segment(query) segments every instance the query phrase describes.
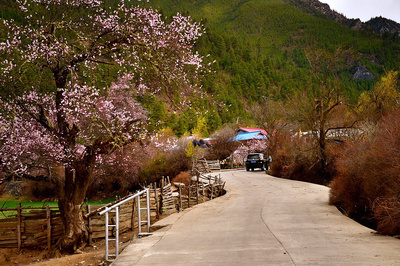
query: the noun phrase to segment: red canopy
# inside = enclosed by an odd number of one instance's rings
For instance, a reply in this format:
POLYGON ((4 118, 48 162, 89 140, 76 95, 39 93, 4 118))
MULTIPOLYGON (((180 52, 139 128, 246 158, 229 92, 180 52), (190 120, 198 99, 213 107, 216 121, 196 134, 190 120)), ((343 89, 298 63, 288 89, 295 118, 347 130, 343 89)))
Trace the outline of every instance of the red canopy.
POLYGON ((270 136, 269 135, 266 131, 266 130, 258 128, 253 128, 239 127, 238 132, 238 133, 251 132, 261 131, 261 135, 262 134, 266 136, 270 136))

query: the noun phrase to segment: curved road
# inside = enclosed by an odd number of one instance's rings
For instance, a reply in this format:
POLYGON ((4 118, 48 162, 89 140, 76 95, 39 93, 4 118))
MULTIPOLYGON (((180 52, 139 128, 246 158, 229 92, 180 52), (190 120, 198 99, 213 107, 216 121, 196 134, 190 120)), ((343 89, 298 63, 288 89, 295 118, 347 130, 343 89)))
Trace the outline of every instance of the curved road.
POLYGON ((323 186, 271 177, 262 172, 233 171, 221 173, 228 192, 225 196, 212 200, 166 218, 154 224, 163 228, 156 231, 151 236, 137 239, 124 250, 113 264, 115 266, 124 265, 400 265, 400 240, 380 235, 344 216, 333 206, 328 206, 329 189, 323 186))

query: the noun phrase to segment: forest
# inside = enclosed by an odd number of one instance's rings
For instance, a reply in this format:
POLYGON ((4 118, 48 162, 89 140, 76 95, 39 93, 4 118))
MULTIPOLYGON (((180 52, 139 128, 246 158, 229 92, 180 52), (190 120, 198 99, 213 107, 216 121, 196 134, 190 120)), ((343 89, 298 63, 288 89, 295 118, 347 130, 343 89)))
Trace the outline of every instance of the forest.
MULTIPOLYGON (((166 176, 182 178, 190 169, 193 156, 222 160, 230 156, 241 145, 229 142, 239 126, 265 128, 269 134, 268 147, 253 145, 251 150, 272 155, 273 162, 270 174, 279 177, 323 184, 331 187, 330 201, 347 215, 386 234, 400 235, 400 212, 398 179, 399 97, 400 38, 398 34, 387 33, 381 36, 371 30, 347 28, 313 9, 304 2, 301 10, 291 1, 276 0, 190 1, 171 0, 131 1, 74 1, 63 3, 42 0, 23 3, 3 0, 0 4, 1 17, 0 46, 0 105, 0 162, 2 166, 2 189, 19 191, 17 180, 25 179, 24 193, 40 200, 58 200, 66 222, 76 219, 85 198, 104 197, 114 193, 123 194, 166 176), (191 146, 191 138, 212 138, 214 146, 203 152, 191 146)), ((83 236, 86 229, 75 223, 74 239, 64 238, 59 244, 60 249, 72 251, 86 240, 83 236)))

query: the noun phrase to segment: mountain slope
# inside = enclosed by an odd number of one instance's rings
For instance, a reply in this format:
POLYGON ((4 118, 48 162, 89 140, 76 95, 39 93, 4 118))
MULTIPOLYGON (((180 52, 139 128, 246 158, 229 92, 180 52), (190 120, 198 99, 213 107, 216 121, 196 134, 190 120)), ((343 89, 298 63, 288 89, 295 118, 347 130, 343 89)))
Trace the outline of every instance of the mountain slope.
MULTIPOLYGON (((400 41, 392 36, 379 36, 359 24, 359 20, 349 20, 318 1, 311 0, 191 0, 153 0, 142 5, 159 9, 164 14, 169 16, 177 12, 192 16, 196 20, 205 24, 207 32, 197 45, 202 54, 211 54, 211 60, 216 60, 214 66, 215 74, 205 77, 204 84, 206 90, 212 94, 215 101, 224 103, 224 106, 203 102, 197 105, 199 109, 209 110, 220 118, 222 123, 235 121, 239 118, 245 121, 251 120, 247 107, 262 102, 267 98, 279 100, 289 98, 293 93, 313 86, 309 76, 310 67, 305 55, 305 50, 323 49, 332 52, 339 48, 352 49, 359 57, 353 66, 343 66, 338 74, 343 81, 347 97, 354 103, 362 91, 372 89, 374 83, 386 70, 397 69, 400 59, 400 41), (359 69, 363 69, 364 75, 356 74, 359 69)), ((188 125, 188 121, 180 123, 188 125)))
MULTIPOLYGON (((198 117, 205 117, 210 131, 213 131, 224 123, 235 122, 251 123, 252 118, 248 107, 262 103, 267 99, 284 100, 297 92, 306 90, 317 85, 315 80, 310 78, 310 66, 305 52, 320 49, 333 53, 337 48, 350 49, 358 56, 354 65, 341 67, 335 74, 340 77, 348 99, 355 103, 362 91, 372 89, 375 83, 386 70, 398 69, 400 60, 400 39, 392 34, 377 35, 372 30, 365 30, 364 23, 360 26, 358 20, 349 20, 316 0, 151 0, 138 2, 142 6, 155 8, 168 17, 179 12, 192 17, 206 26, 206 34, 198 40, 197 47, 202 55, 210 55, 207 60, 216 62, 212 68, 213 72, 203 79, 204 89, 211 95, 213 99, 194 99, 193 109, 186 111, 184 117, 167 111, 167 107, 157 99, 147 99, 142 102, 150 111, 156 130, 161 127, 169 126, 179 135, 196 127, 198 117)), ((378 21, 372 20, 367 26, 375 28, 387 20, 378 21)), ((116 6, 120 0, 106 0, 107 5, 116 6)), ((4 9, 4 17, 12 15, 12 9, 4 9)))

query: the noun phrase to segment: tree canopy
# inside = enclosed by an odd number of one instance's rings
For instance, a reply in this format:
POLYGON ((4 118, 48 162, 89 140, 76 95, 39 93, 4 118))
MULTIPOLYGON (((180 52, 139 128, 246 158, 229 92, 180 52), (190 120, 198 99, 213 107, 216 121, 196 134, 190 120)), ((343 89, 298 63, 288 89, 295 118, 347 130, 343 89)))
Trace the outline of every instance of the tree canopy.
POLYGON ((204 67, 201 56, 193 50, 194 43, 202 33, 202 27, 187 17, 177 14, 166 21, 157 11, 132 5, 129 1, 121 1, 114 7, 106 5, 102 1, 90 0, 57 1, 43 0, 17 1, 23 23, 10 19, 0 20, 1 28, 5 30, 0 39, 0 83, 2 94, 0 100, 0 160, 4 170, 11 174, 38 174, 55 165, 62 165, 66 172, 60 187, 59 207, 63 217, 65 231, 57 246, 63 249, 72 250, 84 243, 86 232, 82 218, 81 209, 89 183, 93 176, 93 170, 101 155, 111 153, 118 148, 142 139, 146 132, 147 113, 135 99, 140 96, 157 94, 172 102, 179 100, 181 104, 185 104, 186 95, 196 89, 196 77, 204 67))

